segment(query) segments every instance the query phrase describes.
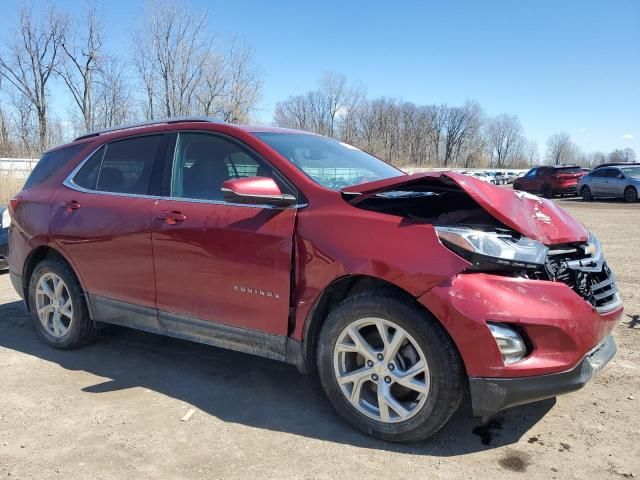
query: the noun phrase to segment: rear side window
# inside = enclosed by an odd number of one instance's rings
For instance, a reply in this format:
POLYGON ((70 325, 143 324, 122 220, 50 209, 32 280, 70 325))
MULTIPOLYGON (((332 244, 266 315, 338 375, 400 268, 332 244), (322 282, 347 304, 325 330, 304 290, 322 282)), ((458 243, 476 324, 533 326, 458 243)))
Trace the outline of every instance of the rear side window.
POLYGON ((56 172, 65 165, 81 150, 85 147, 85 144, 79 144, 49 152, 44 154, 36 165, 25 183, 24 188, 29 188, 40 184, 44 182, 52 176, 56 172))
POLYGON ((77 185, 86 189, 95 190, 105 148, 103 145, 99 150, 94 153, 84 164, 74 177, 73 182, 77 185))
POLYGON ((136 194, 148 194, 153 165, 162 141, 163 135, 153 135, 126 139, 111 143, 103 147, 92 155, 77 173, 73 180, 75 184, 87 189, 105 192, 136 194))

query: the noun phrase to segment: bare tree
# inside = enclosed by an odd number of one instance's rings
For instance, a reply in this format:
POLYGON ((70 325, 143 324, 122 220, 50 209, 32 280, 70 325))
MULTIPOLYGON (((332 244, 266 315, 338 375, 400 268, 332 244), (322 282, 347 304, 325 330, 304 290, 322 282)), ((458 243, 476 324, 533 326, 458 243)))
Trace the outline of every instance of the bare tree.
POLYGON ((623 150, 623 152, 622 157, 624 162, 635 162, 636 160, 636 154, 634 150, 628 147, 623 150))
POLYGON ((260 99, 263 84, 262 77, 262 72, 255 62, 255 56, 253 48, 242 39, 235 37, 231 40, 226 56, 226 89, 221 110, 222 119, 228 122, 235 123, 247 122, 249 116, 255 109, 260 99))
POLYGON ((222 105, 227 94, 228 86, 228 80, 226 77, 226 70, 225 59, 223 55, 211 52, 208 56, 203 71, 203 77, 195 92, 198 103, 199 110, 206 116, 221 116, 222 105))
POLYGON ((447 109, 447 114, 444 123, 444 149, 443 165, 447 166, 457 160, 460 153, 465 145, 472 137, 472 135, 478 133, 482 114, 481 107, 477 103, 467 101, 463 107, 454 107, 447 109))
POLYGON ((96 81, 95 109, 94 120, 95 126, 101 128, 108 128, 128 123, 132 120, 132 112, 133 96, 131 90, 131 80, 128 75, 125 63, 114 58, 105 57, 102 62, 101 69, 98 73, 96 81))
POLYGON ((48 109, 48 84, 60 60, 60 48, 65 32, 65 23, 63 17, 51 6, 47 11, 44 17, 38 20, 34 18, 30 9, 24 8, 19 12, 19 24, 14 35, 8 43, 6 53, 0 57, 0 75, 32 105, 37 115, 39 135, 39 150, 46 150, 48 143, 47 121, 48 109))
POLYGON ((138 74, 143 81, 148 99, 148 117, 154 117, 160 108, 166 117, 190 115, 196 108, 196 90, 201 79, 210 52, 212 40, 206 32, 206 23, 207 15, 205 11, 199 12, 191 11, 175 0, 151 0, 147 3, 140 28, 135 34, 136 64, 138 74))
POLYGON ((512 162, 520 152, 523 146, 525 140, 522 131, 522 127, 518 117, 514 115, 502 114, 488 120, 486 127, 486 140, 490 154, 490 166, 494 166, 498 168, 503 168, 512 162))
POLYGON ((526 166, 532 167, 533 165, 537 165, 539 162, 539 155, 538 146, 535 141, 526 141, 523 151, 524 159, 526 163, 526 166))
POLYGON ((569 164, 575 162, 577 159, 578 153, 578 149, 571 139, 568 133, 563 132, 561 133, 555 134, 549 137, 547 144, 547 148, 546 157, 549 162, 556 165, 569 164))
POLYGON ((73 24, 63 39, 61 46, 64 52, 63 60, 56 70, 66 85, 83 118, 85 131, 94 129, 95 91, 95 77, 100 68, 100 62, 102 61, 103 27, 98 20, 95 4, 87 4, 85 13, 83 17, 86 21, 83 32, 79 35, 80 27, 73 24), (76 32, 72 37, 70 31, 76 32))

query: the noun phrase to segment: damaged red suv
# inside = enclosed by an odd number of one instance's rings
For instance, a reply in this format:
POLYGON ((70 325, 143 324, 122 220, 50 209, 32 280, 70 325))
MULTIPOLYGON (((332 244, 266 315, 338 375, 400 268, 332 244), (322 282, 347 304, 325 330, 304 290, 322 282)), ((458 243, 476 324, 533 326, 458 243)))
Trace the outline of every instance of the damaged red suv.
POLYGON ((117 324, 289 362, 303 371, 317 373, 329 399, 341 416, 362 431, 393 442, 423 439, 440 429, 457 409, 469 389, 474 414, 486 419, 502 409, 579 389, 614 356, 616 348, 611 333, 623 311, 614 276, 605 262, 597 239, 555 203, 451 172, 408 175, 351 145, 308 133, 264 127, 235 126, 205 119, 176 119, 88 134, 44 154, 24 188, 11 202, 10 263, 12 283, 25 301, 39 334, 55 348, 73 348, 91 341, 102 324, 117 324))

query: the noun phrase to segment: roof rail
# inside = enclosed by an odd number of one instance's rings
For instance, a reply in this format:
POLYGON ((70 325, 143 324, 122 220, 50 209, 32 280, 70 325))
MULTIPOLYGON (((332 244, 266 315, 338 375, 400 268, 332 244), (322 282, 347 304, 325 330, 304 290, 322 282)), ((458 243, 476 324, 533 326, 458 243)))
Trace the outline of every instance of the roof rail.
POLYGON ((73 140, 77 141, 101 135, 118 131, 139 128, 154 125, 171 124, 175 123, 196 122, 225 123, 221 120, 210 117, 176 117, 174 118, 160 119, 114 127, 93 131, 80 136, 73 140))

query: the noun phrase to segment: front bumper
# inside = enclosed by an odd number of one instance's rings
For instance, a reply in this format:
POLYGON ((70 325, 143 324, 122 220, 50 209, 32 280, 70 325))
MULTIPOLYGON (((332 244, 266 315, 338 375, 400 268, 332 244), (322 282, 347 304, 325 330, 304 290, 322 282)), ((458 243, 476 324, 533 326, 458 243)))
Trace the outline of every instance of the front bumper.
POLYGON ((487 419, 500 411, 514 406, 554 397, 558 395, 575 391, 581 388, 614 357, 617 349, 613 336, 609 335, 589 353, 584 358, 575 368, 566 372, 529 377, 509 378, 496 378, 474 377, 469 378, 473 415, 487 419))

